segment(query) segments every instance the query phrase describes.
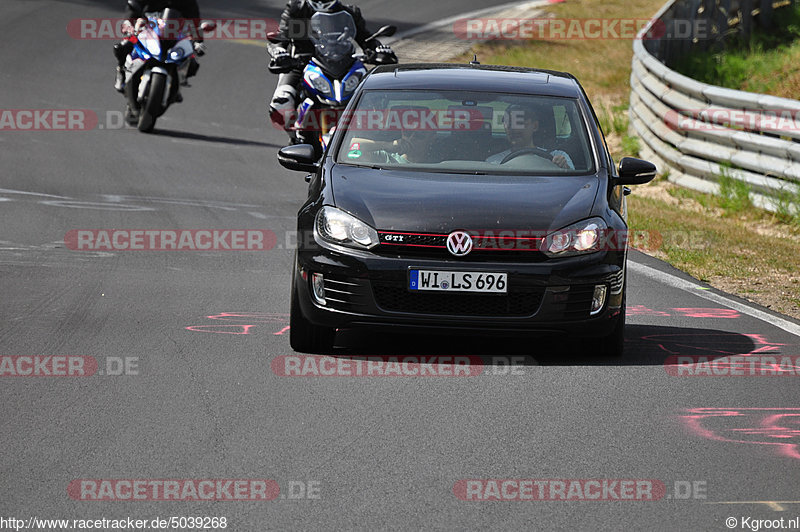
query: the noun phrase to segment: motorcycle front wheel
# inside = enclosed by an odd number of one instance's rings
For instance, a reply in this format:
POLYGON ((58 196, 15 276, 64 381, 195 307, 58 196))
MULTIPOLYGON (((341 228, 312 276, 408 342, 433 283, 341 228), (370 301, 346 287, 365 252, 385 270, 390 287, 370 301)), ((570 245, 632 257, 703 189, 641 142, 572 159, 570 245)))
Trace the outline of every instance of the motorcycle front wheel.
POLYGON ((148 133, 152 131, 155 125, 156 118, 163 113, 162 104, 166 87, 166 76, 161 73, 152 73, 150 80, 150 88, 146 99, 141 108, 138 125, 139 131, 148 133))

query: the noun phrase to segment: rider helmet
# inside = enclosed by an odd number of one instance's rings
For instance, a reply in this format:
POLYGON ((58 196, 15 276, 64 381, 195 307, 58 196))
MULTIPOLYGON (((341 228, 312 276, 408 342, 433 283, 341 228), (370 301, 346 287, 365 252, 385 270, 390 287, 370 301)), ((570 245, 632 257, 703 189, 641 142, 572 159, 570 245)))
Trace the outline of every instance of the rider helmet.
POLYGON ((339 3, 338 0, 326 1, 310 0, 306 0, 309 5, 316 11, 321 12, 325 12, 329 11, 333 8, 339 3))

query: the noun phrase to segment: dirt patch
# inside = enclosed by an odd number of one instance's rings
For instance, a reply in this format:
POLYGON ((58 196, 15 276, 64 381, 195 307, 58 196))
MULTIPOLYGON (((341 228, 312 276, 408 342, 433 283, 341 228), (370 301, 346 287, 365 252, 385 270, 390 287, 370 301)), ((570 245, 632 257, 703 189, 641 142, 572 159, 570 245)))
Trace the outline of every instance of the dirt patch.
POLYGON ((800 276, 794 276, 787 278, 785 274, 778 272, 772 272, 765 274, 761 271, 755 279, 739 279, 724 277, 712 277, 709 281, 712 286, 720 290, 737 295, 762 306, 785 315, 800 319, 800 299, 795 298, 793 293, 786 289, 791 286, 797 287, 800 282, 800 276))

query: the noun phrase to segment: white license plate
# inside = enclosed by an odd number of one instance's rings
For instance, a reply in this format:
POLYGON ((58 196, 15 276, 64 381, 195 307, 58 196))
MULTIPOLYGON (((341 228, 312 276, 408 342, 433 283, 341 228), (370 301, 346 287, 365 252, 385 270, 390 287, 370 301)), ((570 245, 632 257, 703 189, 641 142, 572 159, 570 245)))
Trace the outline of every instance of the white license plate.
POLYGON ((507 273, 477 272, 466 272, 423 270, 410 269, 409 289, 417 291, 477 292, 482 293, 507 293, 507 273))

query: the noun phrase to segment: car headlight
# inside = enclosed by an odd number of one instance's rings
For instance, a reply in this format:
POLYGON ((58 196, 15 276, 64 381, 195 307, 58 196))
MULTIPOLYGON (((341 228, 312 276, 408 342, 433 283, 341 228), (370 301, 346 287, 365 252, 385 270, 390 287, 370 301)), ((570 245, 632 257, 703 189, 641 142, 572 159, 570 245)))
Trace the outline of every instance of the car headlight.
POLYGON ((323 241, 335 244, 362 249, 369 249, 379 243, 379 237, 376 230, 353 216, 335 207, 325 206, 318 212, 315 222, 315 236, 323 241))
POLYGON ((351 74, 351 76, 347 78, 344 82, 344 89, 345 93, 349 93, 354 92, 361 80, 361 76, 358 74, 351 74))
POLYGON ((325 95, 332 95, 332 89, 330 83, 322 76, 317 76, 312 79, 312 83, 315 89, 321 93, 325 95))
POLYGON ((600 218, 591 218, 548 234, 542 241, 541 251, 551 257, 560 257, 591 253, 601 250, 606 239, 607 224, 600 218))

